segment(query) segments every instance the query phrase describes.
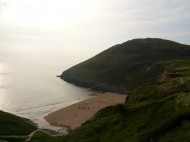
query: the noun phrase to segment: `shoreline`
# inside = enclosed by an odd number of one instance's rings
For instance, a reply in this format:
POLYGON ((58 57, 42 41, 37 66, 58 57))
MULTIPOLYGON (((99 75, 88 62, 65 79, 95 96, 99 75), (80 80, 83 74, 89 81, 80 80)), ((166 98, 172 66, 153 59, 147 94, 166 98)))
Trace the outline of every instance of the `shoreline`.
POLYGON ((67 82, 75 85, 78 86, 85 88, 89 88, 93 90, 105 92, 112 92, 114 93, 125 94, 129 92, 125 89, 127 88, 112 86, 107 84, 94 82, 92 81, 90 81, 86 79, 74 76, 70 74, 69 70, 64 71, 61 75, 57 76, 58 77, 63 80, 67 82))
POLYGON ((83 101, 83 99, 79 100, 78 99, 74 100, 65 102, 52 104, 44 106, 36 107, 15 112, 8 112, 15 115, 16 115, 25 119, 34 123, 38 128, 38 129, 43 130, 47 130, 56 132, 59 135, 67 134, 67 128, 63 127, 50 125, 44 118, 47 115, 52 112, 54 112, 64 107, 64 108, 76 103, 80 101, 83 101), (41 112, 37 114, 39 115, 34 115, 33 116, 34 112, 41 112), (32 115, 27 115, 30 114, 32 115))
POLYGON ((114 105, 121 103, 124 103, 126 98, 126 95, 119 94, 119 93, 106 92, 104 93, 100 93, 88 99, 71 105, 51 113, 44 117, 44 118, 50 125, 55 126, 65 127, 69 129, 70 130, 72 130, 78 127, 79 127, 85 122, 91 118, 100 110, 106 107, 114 105))

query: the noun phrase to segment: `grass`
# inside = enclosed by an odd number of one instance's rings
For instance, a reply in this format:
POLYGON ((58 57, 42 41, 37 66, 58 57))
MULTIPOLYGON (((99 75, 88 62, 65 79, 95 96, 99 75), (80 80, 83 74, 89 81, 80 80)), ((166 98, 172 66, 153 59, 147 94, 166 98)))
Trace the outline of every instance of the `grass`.
POLYGON ((7 113, 2 111, 0 111, 0 137, 1 135, 5 136, 10 135, 14 135, 21 136, 30 134, 32 132, 38 128, 32 124, 27 120, 23 118, 16 116, 12 114, 7 113))
POLYGON ((176 68, 172 71, 175 73, 179 71, 177 67, 179 65, 180 69, 182 69, 181 66, 185 67, 184 72, 187 76, 188 71, 187 67, 189 62, 190 52, 190 46, 181 44, 174 42, 166 40, 160 39, 136 39, 124 43, 119 45, 114 46, 103 52, 86 61, 79 64, 67 70, 62 73, 61 78, 67 81, 75 84, 81 86, 100 90, 107 91, 116 91, 126 90, 130 91, 143 84, 153 82, 159 80, 162 73, 169 68, 168 66, 172 65, 174 61, 176 64, 176 68), (186 59, 186 65, 180 65, 186 59), (112 87, 117 87, 118 89, 113 90, 112 87))
POLYGON ((43 142, 57 142, 57 139, 59 139, 50 135, 45 132, 41 131, 36 131, 32 137, 30 141, 33 142, 38 142, 36 141, 43 142))
MULTIPOLYGON (((80 127, 72 132, 68 135, 56 138, 51 141, 62 142, 73 142, 77 141, 84 142, 119 142, 149 142, 150 140, 155 141, 167 141, 167 139, 172 139, 171 135, 174 135, 174 133, 178 133, 180 135, 181 139, 188 136, 190 133, 183 134, 184 129, 190 128, 189 125, 184 124, 189 124, 190 116, 190 109, 186 103, 190 103, 189 95, 190 87, 188 87, 190 84, 189 79, 185 79, 184 83, 187 88, 183 89, 186 91, 181 90, 179 91, 180 86, 176 85, 178 79, 172 79, 167 81, 159 82, 148 85, 144 85, 137 88, 136 90, 132 91, 129 98, 125 104, 121 104, 114 106, 108 107, 98 112, 94 117, 94 118, 86 122, 80 127), (143 99, 139 99, 140 95, 143 99)), ((189 139, 182 141, 184 142, 188 142, 189 139)), ((43 141, 44 136, 39 139, 43 141)), ((48 138, 50 141, 52 140, 48 138)), ((175 141, 175 139, 172 140, 175 141)))
POLYGON ((190 141, 190 128, 189 130, 190 126, 190 121, 184 121, 178 129, 174 129, 166 134, 158 140, 160 141, 158 142, 176 142, 174 141, 178 142, 181 142, 190 141))
POLYGON ((59 142, 119 142, 175 142, 179 141, 188 142, 190 141, 190 62, 190 46, 184 45, 170 41, 158 39, 136 39, 113 47, 82 63, 66 71, 62 74, 62 78, 78 85, 88 87, 94 87, 93 84, 102 84, 96 88, 104 86, 108 91, 109 87, 105 87, 106 85, 120 88, 124 88, 124 90, 130 90, 129 96, 125 104, 121 104, 105 108, 101 110, 90 120, 86 122, 80 127, 72 131, 69 135, 53 138, 43 133, 34 135, 33 140, 59 142))
MULTIPOLYGON (((95 141, 108 142, 106 141, 115 142, 119 141, 122 142, 146 142, 150 140, 150 139, 155 140, 160 139, 166 135, 169 132, 181 127, 181 124, 185 121, 189 122, 190 114, 190 110, 188 106, 183 102, 187 100, 190 104, 189 95, 190 87, 185 88, 185 91, 181 90, 179 92, 179 86, 175 84, 178 79, 168 81, 155 83, 148 87, 142 86, 131 92, 129 99, 125 105, 119 105, 111 107, 106 108, 97 113, 95 117, 91 120, 82 125, 81 127, 75 130, 68 135, 62 138, 62 141, 68 142, 78 140, 82 142, 91 142, 95 141), (161 89, 164 85, 165 87, 163 90, 161 89), (175 90, 177 91, 170 91, 175 90)), ((187 86, 189 86, 189 80, 187 80, 183 83, 187 86)))
POLYGON ((0 111, 0 141, 3 140, 10 142, 23 142, 27 139, 29 134, 33 132, 33 131, 37 129, 37 126, 36 126, 31 122, 28 120, 12 114, 6 112, 0 111))
MULTIPOLYGON (((105 91, 122 92, 130 91, 129 96, 126 103, 108 107, 101 110, 92 118, 86 122, 80 127, 70 132, 70 134, 63 136, 54 137, 42 131, 36 131, 31 138, 30 142, 115 142, 176 142, 181 141, 186 142, 190 142, 190 57, 190 46, 181 44, 171 41, 160 39, 136 39, 114 46, 90 59, 71 68, 63 73, 61 77, 66 80, 77 85, 105 91)), ((11 142, 21 142, 25 141, 30 133, 37 129, 37 127, 27 120, 17 116, 1 111, 0 112, 0 140, 5 140, 11 142)))

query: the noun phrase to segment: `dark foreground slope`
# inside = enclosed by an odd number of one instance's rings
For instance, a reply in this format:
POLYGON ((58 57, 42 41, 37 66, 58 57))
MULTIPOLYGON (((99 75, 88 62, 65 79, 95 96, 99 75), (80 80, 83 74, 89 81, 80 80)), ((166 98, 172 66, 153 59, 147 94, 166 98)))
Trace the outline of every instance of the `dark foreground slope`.
POLYGON ((164 71, 170 66, 172 65, 172 61, 177 60, 188 58, 190 55, 190 46, 181 44, 171 41, 160 39, 156 39, 149 38, 145 39, 134 39, 118 45, 116 45, 106 50, 92 58, 73 67, 67 70, 62 73, 61 78, 68 82, 84 87, 92 88, 96 90, 118 92, 124 92, 129 91, 144 83, 148 83, 165 79, 165 76, 163 76, 164 71))
POLYGON ((27 139, 29 134, 30 134, 35 130, 37 129, 37 126, 34 125, 34 123, 27 119, 16 116, 12 114, 6 112, 0 111, 0 141, 4 141, 3 140, 10 142, 22 142, 27 139))
POLYGON ((5 135, 3 136, 8 135, 27 135, 31 133, 33 131, 37 129, 37 128, 31 121, 24 118, 22 118, 18 116, 16 116, 12 114, 1 111, 0 112, 0 136, 5 135))

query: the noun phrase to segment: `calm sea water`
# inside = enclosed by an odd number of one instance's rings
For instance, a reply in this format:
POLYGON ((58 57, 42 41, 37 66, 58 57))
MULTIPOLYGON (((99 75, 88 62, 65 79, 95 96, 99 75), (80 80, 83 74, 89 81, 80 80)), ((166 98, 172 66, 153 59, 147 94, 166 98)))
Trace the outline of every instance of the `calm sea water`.
POLYGON ((60 57, 52 56, 8 56, 0 58, 0 109, 14 114, 28 118, 32 120, 37 123, 42 128, 59 129, 61 128, 53 127, 49 126, 47 122, 42 118, 46 115, 51 112, 67 106, 79 101, 89 98, 93 91, 75 86, 64 81, 56 77, 56 75, 60 75, 63 71, 72 66, 84 60, 84 57, 80 57, 58 56, 60 57))

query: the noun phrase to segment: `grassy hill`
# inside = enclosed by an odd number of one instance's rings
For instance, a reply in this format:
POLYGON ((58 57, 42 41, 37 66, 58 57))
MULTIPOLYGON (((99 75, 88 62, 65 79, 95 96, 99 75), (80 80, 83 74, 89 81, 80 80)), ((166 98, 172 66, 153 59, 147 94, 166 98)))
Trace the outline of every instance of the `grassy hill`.
POLYGON ((38 133, 34 136, 33 140, 40 140, 46 142, 77 142, 75 141, 84 142, 149 142, 189 142, 190 140, 190 77, 178 77, 165 81, 157 82, 146 85, 139 86, 139 87, 131 92, 129 97, 124 105, 120 104, 115 106, 108 107, 100 111, 90 120, 86 122, 80 127, 74 130, 68 135, 60 137, 54 138, 42 133, 38 133))
MULTIPOLYGON (((118 45, 116 45, 106 50, 92 58, 73 67, 67 70, 62 73, 61 78, 68 82, 81 86, 103 91, 122 92, 130 91, 134 89, 138 86, 147 83, 161 80, 163 79, 162 75, 168 67, 173 65, 172 62, 176 60, 181 60, 189 59, 190 53, 190 46, 181 44, 171 41, 160 39, 156 39, 148 38, 146 39, 134 39, 118 45)), ((170 74, 175 73, 174 71, 170 74)))
POLYGON ((25 140, 26 136, 33 132, 33 131, 37 129, 37 127, 28 120, 14 115, 12 114, 1 111, 0 112, 0 142, 2 139, 12 141, 21 141, 25 140))
POLYGON ((28 120, 12 114, 1 111, 0 112, 0 135, 27 135, 31 133, 32 131, 36 130, 37 127, 28 120))
POLYGON ((40 132, 36 133, 31 141, 41 140, 40 141, 60 142, 139 142, 190 142, 190 46, 181 44, 171 41, 160 39, 135 39, 113 47, 82 63, 71 68, 63 73, 61 77, 67 81, 81 86, 104 90, 119 91, 130 91, 126 100, 125 104, 121 104, 114 106, 108 107, 100 111, 90 120, 86 122, 80 127, 74 130, 69 134, 65 136, 54 138, 40 132))
POLYGON ((123 105, 119 105, 106 108, 97 113, 95 117, 91 120, 87 122, 80 127, 69 134, 62 139, 63 142, 70 142, 78 140, 81 142, 94 142, 98 141, 103 142, 158 142, 175 142, 179 141, 188 142, 190 141, 190 78, 190 55, 189 57, 176 59, 169 62, 170 66, 164 71, 167 72, 166 77, 162 81, 158 81, 142 85, 130 92, 125 104, 123 105))

